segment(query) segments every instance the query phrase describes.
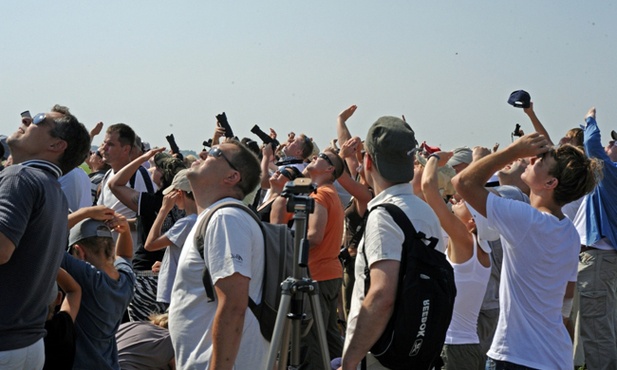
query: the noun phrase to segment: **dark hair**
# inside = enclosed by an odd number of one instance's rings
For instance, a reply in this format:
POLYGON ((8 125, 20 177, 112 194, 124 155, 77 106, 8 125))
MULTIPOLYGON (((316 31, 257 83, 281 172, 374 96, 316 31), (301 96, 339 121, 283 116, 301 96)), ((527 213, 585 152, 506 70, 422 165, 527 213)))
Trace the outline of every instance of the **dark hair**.
POLYGON ((85 238, 76 243, 86 248, 94 254, 99 255, 102 251, 106 259, 110 259, 115 257, 114 242, 112 238, 104 237, 93 236, 91 237, 85 238))
POLYGON ((601 161, 587 157, 581 148, 570 144, 565 144, 549 151, 550 155, 555 159, 555 165, 549 170, 549 174, 558 179, 558 184, 554 191, 554 199, 558 205, 564 205, 578 199, 591 192, 602 178, 603 163, 601 161))
POLYGON ((56 104, 50 111, 62 114, 62 116, 53 119, 55 126, 50 132, 51 136, 64 140, 68 145, 58 160, 61 171, 65 174, 69 172, 82 163, 83 163, 90 151, 90 138, 89 133, 83 124, 78 121, 76 117, 72 115, 67 107, 56 104))
POLYGON ((235 147, 229 160, 239 170, 241 177, 241 181, 236 185, 242 194, 242 198, 243 198, 254 190, 260 182, 261 170, 259 161, 254 153, 247 147, 236 140, 230 140, 224 143, 235 145, 235 147))
POLYGON ((131 145, 131 147, 135 146, 136 139, 136 135, 134 131, 131 127, 126 124, 122 123, 115 123, 117 124, 110 125, 107 130, 107 133, 110 134, 114 132, 118 132, 118 140, 123 146, 127 145, 131 145))
POLYGON ((310 157, 313 152, 313 144, 310 138, 308 137, 304 134, 300 134, 299 137, 301 137, 303 141, 301 142, 303 143, 302 148, 302 159, 306 159, 310 157))

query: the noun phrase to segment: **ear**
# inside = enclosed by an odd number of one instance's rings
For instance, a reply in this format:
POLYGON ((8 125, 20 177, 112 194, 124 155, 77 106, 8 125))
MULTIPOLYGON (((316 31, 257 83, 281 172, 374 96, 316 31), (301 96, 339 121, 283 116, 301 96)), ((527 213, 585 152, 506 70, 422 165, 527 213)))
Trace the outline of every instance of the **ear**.
POLYGON ((365 153, 365 166, 364 170, 372 170, 373 164, 372 160, 372 156, 368 153, 365 153))
POLYGON ((545 188, 547 189, 551 189, 551 190, 556 188, 558 184, 558 179, 554 178, 553 178, 545 183, 545 188))
POLYGON ((234 170, 232 170, 232 173, 223 179, 224 184, 230 186, 234 186, 241 180, 241 176, 239 172, 234 170))
POLYGON ((72 246, 73 250, 73 251, 72 255, 76 258, 80 260, 85 260, 86 258, 86 253, 84 248, 80 245, 79 244, 76 244, 72 246))
POLYGON ((68 145, 66 141, 61 139, 58 139, 58 140, 51 144, 50 145, 50 150, 56 153, 61 153, 65 151, 68 145))

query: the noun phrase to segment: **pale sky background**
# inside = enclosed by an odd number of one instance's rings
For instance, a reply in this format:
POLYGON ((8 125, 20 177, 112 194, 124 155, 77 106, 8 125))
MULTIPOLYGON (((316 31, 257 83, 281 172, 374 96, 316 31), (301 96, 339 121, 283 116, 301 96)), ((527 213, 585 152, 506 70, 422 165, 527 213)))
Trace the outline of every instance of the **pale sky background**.
POLYGON ((505 103, 512 90, 525 89, 531 94, 538 115, 556 142, 567 129, 577 126, 591 105, 598 107, 598 122, 607 139, 608 129, 617 129, 617 1, 248 1, 23 1, 0 2, 0 134, 11 134, 18 128, 21 111, 29 109, 32 114, 49 110, 54 103, 66 105, 89 128, 99 121, 109 124, 125 121, 151 145, 166 145, 165 136, 173 132, 181 149, 201 150, 201 143, 213 135, 215 115, 225 110, 236 135, 256 138, 249 130, 256 123, 265 131, 272 126, 283 139, 289 131, 307 133, 323 148, 335 135, 336 116, 348 105, 358 104, 358 110, 348 123, 352 134, 365 138, 369 126, 381 115, 405 115, 419 141, 449 149, 464 145, 507 145, 516 122, 528 133, 532 127, 523 112, 505 103))

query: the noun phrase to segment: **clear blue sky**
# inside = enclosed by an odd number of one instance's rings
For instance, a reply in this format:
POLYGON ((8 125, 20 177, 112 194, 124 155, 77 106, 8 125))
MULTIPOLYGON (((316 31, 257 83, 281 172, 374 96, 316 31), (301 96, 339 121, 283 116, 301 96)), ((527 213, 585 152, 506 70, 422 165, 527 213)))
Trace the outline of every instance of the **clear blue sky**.
POLYGON ((529 133, 531 126, 522 111, 505 104, 511 91, 523 88, 531 93, 537 113, 555 139, 580 122, 590 106, 596 105, 601 129, 617 129, 617 4, 613 1, 347 1, 36 1, 4 1, 0 6, 0 133, 10 134, 18 128, 20 111, 28 109, 34 114, 48 109, 55 103, 66 105, 88 127, 99 121, 129 123, 143 139, 154 145, 166 145, 165 136, 173 132, 181 149, 201 150, 201 142, 212 136, 216 114, 225 110, 236 135, 254 137, 249 131, 254 124, 275 128, 282 137, 289 131, 304 132, 315 139, 322 149, 335 135, 336 114, 353 103, 360 107, 348 123, 352 133, 364 138, 369 127, 380 115, 405 115, 421 141, 447 149, 462 146, 506 144, 517 121, 529 133))

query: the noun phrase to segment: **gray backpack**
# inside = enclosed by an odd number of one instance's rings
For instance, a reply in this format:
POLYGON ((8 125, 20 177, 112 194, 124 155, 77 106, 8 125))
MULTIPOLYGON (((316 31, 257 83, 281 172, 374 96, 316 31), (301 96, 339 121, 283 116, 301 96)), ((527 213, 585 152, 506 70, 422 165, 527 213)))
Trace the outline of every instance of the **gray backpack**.
MULTIPOLYGON (((243 204, 234 202, 224 202, 211 209, 208 215, 201 220, 196 229, 194 243, 202 258, 204 258, 204 236, 209 220, 216 211, 225 207, 233 207, 242 209, 251 215, 259 225, 264 235, 265 254, 264 277, 262 285, 262 301, 257 305, 249 296, 249 307, 259 322, 262 335, 269 341, 271 340, 281 296, 281 283, 293 273, 293 262, 294 245, 292 233, 286 225, 263 223, 252 210, 243 204)), ((210 273, 205 265, 202 278, 207 297, 209 302, 215 301, 214 290, 210 273)))

